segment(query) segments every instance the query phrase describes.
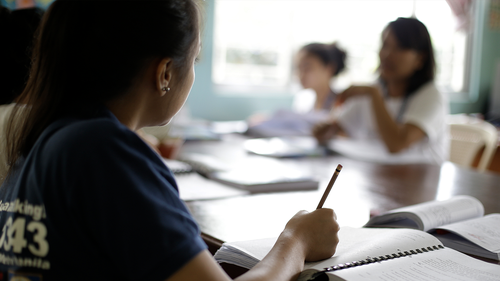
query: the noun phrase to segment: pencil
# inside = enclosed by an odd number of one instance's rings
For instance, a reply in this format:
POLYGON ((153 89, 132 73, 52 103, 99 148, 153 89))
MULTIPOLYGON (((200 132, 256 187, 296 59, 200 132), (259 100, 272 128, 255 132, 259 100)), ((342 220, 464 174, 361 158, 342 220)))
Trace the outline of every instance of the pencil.
POLYGON ((322 207, 328 196, 332 187, 336 180, 342 168, 342 165, 339 164, 336 169, 321 199, 317 207, 317 209, 323 208, 322 207))

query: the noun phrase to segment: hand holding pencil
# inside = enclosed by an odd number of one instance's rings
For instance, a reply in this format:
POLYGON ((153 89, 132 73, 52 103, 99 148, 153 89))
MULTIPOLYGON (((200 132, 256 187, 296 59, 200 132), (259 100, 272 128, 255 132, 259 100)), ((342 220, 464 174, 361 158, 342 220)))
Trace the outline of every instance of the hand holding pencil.
POLYGON ((303 250, 304 257, 306 261, 317 261, 331 257, 335 252, 339 241, 338 236, 339 227, 337 222, 335 212, 331 209, 323 208, 312 212, 299 211, 287 224, 281 236, 286 237, 292 237, 293 242, 301 244, 299 248, 303 250))
POLYGON ((338 165, 326 189, 316 210, 312 212, 300 211, 288 222, 284 230, 280 236, 279 240, 286 240, 291 239, 294 244, 298 242, 301 246, 297 247, 303 250, 303 256, 306 261, 317 261, 331 257, 335 252, 339 241, 338 236, 338 232, 340 228, 336 220, 336 215, 333 209, 323 208, 322 207, 338 175, 343 166, 338 165))

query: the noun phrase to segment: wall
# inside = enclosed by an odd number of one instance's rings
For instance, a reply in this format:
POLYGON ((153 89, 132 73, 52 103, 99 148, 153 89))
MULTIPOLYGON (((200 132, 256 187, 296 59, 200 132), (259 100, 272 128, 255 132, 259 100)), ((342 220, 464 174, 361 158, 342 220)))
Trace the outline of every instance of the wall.
POLYGON ((476 20, 475 30, 477 39, 474 43, 475 52, 473 55, 476 63, 472 66, 471 81, 471 86, 469 98, 460 100, 452 100, 450 105, 452 113, 475 113, 479 112, 484 113, 487 111, 487 105, 494 80, 494 72, 496 67, 496 63, 500 58, 500 32, 489 28, 489 14, 490 0, 477 1, 476 20))

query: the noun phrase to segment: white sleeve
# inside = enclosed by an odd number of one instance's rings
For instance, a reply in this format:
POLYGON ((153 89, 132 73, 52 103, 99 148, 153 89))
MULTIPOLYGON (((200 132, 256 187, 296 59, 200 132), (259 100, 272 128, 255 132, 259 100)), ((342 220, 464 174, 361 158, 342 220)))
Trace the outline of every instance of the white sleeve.
POLYGON ((359 97, 354 97, 347 100, 342 106, 336 120, 340 126, 349 137, 356 139, 365 138, 369 136, 373 135, 374 126, 373 122, 373 112, 371 108, 371 98, 367 96, 361 96, 359 97))
POLYGON ((422 86, 408 101, 403 117, 403 123, 412 124, 423 130, 430 139, 434 139, 439 136, 449 110, 447 100, 439 91, 434 84, 431 82, 422 86))

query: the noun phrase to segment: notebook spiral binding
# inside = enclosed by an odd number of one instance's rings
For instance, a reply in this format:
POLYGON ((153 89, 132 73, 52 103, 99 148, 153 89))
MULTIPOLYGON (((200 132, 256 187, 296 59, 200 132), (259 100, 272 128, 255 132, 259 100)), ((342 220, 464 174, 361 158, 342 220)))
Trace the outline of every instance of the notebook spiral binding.
POLYGON ((367 257, 366 259, 362 260, 349 262, 342 264, 335 265, 330 267, 324 268, 324 270, 318 272, 312 275, 308 281, 318 280, 318 277, 322 276, 326 273, 335 271, 351 267, 354 267, 372 263, 379 262, 391 259, 407 256, 414 255, 435 250, 444 249, 443 245, 435 246, 424 248, 407 251, 403 251, 389 255, 374 257, 367 257))

